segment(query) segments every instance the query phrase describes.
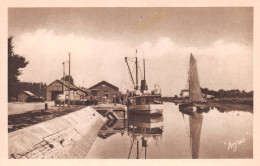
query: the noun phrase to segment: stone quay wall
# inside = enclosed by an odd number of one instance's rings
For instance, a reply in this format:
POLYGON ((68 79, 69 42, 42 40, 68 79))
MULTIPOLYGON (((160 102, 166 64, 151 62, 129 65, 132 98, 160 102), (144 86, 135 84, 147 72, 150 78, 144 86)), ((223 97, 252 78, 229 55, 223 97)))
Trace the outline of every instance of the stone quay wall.
POLYGON ((28 127, 23 129, 12 132, 8 134, 8 149, 9 147, 8 155, 9 159, 74 159, 72 158, 79 159, 85 158, 88 152, 96 138, 99 130, 106 121, 106 118, 100 115, 96 110, 89 106, 80 110, 71 113, 63 116, 28 127))

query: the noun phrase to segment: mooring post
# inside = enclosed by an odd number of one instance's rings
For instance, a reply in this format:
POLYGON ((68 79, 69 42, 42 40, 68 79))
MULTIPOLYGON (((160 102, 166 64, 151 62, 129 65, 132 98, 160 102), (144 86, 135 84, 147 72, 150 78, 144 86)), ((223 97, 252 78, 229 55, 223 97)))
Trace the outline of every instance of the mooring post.
POLYGON ((48 110, 48 105, 49 104, 45 103, 45 111, 48 110))

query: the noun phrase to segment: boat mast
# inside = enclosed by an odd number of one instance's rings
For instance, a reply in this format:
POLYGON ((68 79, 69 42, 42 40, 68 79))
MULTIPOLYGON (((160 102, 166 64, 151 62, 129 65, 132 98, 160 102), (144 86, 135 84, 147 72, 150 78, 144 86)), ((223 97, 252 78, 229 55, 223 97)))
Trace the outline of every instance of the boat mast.
POLYGON ((145 90, 148 90, 148 88, 146 84, 145 70, 145 59, 143 58, 144 74, 144 80, 141 80, 141 93, 144 93, 145 90))
MULTIPOLYGON (((136 90, 138 90, 138 65, 137 56, 136 59, 136 90)), ((137 54, 137 49, 136 52, 137 54)))
POLYGON ((144 80, 146 80, 145 75, 145 59, 143 58, 144 71, 144 80))

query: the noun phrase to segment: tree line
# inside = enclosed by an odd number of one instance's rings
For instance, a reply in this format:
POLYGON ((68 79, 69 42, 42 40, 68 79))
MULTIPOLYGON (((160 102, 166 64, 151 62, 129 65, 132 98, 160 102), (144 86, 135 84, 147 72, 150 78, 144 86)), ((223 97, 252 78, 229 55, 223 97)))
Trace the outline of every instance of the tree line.
POLYGON ((217 91, 211 90, 210 90, 207 88, 201 88, 201 90, 203 94, 212 95, 215 97, 220 98, 235 98, 239 97, 237 98, 249 97, 253 97, 253 91, 247 92, 244 90, 241 91, 237 89, 227 90, 225 90, 221 89, 217 91))
POLYGON ((16 94, 17 96, 23 91, 29 91, 36 95, 40 97, 45 97, 45 89, 47 85, 45 84, 47 83, 40 83, 24 82, 19 82, 17 88, 16 94))

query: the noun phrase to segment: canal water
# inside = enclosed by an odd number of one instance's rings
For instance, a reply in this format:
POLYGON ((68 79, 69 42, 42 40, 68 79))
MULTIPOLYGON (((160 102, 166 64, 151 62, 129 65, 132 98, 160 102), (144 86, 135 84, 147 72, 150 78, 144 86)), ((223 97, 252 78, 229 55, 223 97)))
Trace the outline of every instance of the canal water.
POLYGON ((253 158, 253 115, 252 111, 239 110, 223 111, 224 109, 212 107, 208 110, 192 116, 183 113, 179 111, 179 106, 172 103, 164 102, 164 111, 162 116, 142 116, 130 115, 125 119, 115 121, 104 124, 100 130, 98 136, 90 149, 86 158, 93 159, 97 158, 102 159, 134 159, 138 158, 143 159, 179 159, 200 158, 215 159, 238 158, 253 158))

